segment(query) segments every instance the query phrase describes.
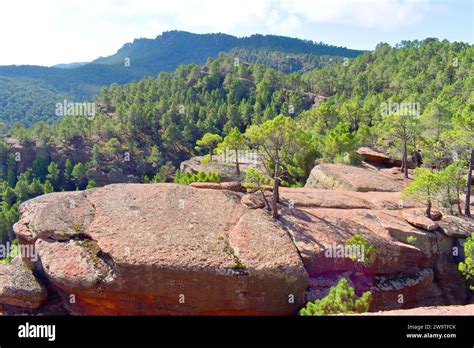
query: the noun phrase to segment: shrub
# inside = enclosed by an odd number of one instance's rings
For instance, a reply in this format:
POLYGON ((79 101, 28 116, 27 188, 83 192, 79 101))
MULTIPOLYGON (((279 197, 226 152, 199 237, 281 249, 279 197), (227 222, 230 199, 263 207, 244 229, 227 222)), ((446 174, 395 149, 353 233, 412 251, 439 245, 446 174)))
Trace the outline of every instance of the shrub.
POLYGON ((247 170, 245 179, 244 183, 247 191, 250 192, 261 190, 262 190, 264 186, 268 185, 269 186, 273 185, 273 180, 267 177, 266 176, 263 172, 253 167, 252 167, 247 170))
MULTIPOLYGON (((464 245, 465 258, 464 262, 459 263, 458 268, 463 275, 469 283, 474 283, 474 232, 468 237, 464 245)), ((469 287, 474 291, 474 284, 469 287)))
POLYGON ((208 154, 204 156, 203 156, 201 160, 201 165, 203 165, 209 163, 211 160, 211 156, 212 155, 208 154))
POLYGON ((360 235, 354 235, 346 241, 345 245, 351 245, 359 247, 363 252, 363 256, 364 256, 363 260, 358 260, 356 256, 354 256, 351 258, 355 261, 360 261, 365 264, 369 265, 373 263, 375 261, 376 257, 376 251, 374 246, 360 235))
POLYGON ((179 184, 183 184, 188 185, 194 182, 212 182, 217 183, 221 182, 221 177, 220 173, 216 172, 210 172, 206 173, 200 170, 197 174, 193 174, 188 172, 182 173, 178 170, 175 175, 173 182, 179 184))
POLYGON ((348 283, 347 279, 343 278, 339 280, 337 285, 332 287, 328 295, 321 299, 317 300, 314 302, 308 302, 305 307, 300 310, 299 315, 304 316, 318 316, 343 313, 346 314, 363 313, 368 311, 372 297, 372 293, 368 291, 363 293, 361 297, 357 297, 353 288, 348 283))

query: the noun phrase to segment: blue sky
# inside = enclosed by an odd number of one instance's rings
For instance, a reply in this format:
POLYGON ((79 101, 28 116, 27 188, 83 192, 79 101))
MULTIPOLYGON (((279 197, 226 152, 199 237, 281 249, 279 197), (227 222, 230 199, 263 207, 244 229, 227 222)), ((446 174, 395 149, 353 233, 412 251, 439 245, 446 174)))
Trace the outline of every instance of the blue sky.
POLYGON ((474 0, 252 0, 40 0, 4 0, 0 4, 0 65, 17 64, 49 65, 79 61, 85 61, 112 54, 125 43, 141 37, 153 38, 167 30, 179 29, 199 33, 222 32, 239 36, 247 36, 255 33, 274 34, 303 38, 358 49, 373 49, 378 42, 396 43, 408 39, 421 39, 430 37, 474 43, 474 0))

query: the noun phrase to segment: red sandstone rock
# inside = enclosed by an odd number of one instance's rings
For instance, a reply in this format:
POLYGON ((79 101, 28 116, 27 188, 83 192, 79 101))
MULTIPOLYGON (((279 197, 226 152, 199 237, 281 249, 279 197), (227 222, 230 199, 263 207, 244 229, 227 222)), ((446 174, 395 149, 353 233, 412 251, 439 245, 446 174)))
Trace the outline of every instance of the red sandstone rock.
POLYGON ((195 182, 188 185, 195 188, 204 189, 224 190, 228 190, 237 192, 241 192, 242 190, 242 186, 240 182, 229 182, 215 183, 199 182, 195 182))
POLYGON ((403 217, 409 224, 427 231, 433 231, 439 228, 439 226, 436 222, 425 216, 425 209, 411 209, 409 210, 404 210, 402 214, 403 217))
POLYGON ((307 275, 297 251, 287 233, 262 210, 248 210, 240 203, 241 195, 228 191, 203 190, 181 185, 166 184, 130 185, 112 185, 90 191, 45 195, 22 205, 22 218, 15 228, 18 233, 32 237, 43 231, 51 231, 49 235, 39 238, 35 244, 40 256, 39 267, 55 288, 59 289, 72 313, 79 314, 157 315, 166 314, 197 315, 211 314, 220 315, 271 315, 294 314, 303 303, 303 295, 307 285, 307 275), (54 234, 63 231, 72 234, 67 241, 57 242, 54 234), (75 208, 68 209, 71 198, 75 201, 75 208), (68 303, 71 295, 75 296, 75 303, 68 303), (93 207, 93 212, 89 216, 89 207, 93 207))
POLYGON ((373 170, 362 167, 339 164, 321 164, 314 167, 305 185, 305 188, 325 189, 364 192, 371 192, 375 191, 384 192, 400 192, 409 183, 409 179, 398 178, 380 171, 373 170))
POLYGON ((0 264, 0 304, 4 304, 26 308, 38 308, 46 298, 47 294, 45 287, 38 283, 32 272, 22 261, 18 256, 11 264, 0 264))

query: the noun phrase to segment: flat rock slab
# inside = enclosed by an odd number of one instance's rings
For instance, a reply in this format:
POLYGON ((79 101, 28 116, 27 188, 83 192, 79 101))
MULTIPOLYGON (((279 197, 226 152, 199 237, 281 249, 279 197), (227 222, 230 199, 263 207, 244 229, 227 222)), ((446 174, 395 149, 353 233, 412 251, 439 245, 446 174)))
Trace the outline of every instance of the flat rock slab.
POLYGON ((55 193, 39 197, 23 204, 21 219, 14 229, 26 239, 36 239, 35 243, 44 275, 63 295, 71 313, 97 315, 105 314, 128 315, 231 315, 275 315, 294 314, 304 303, 304 292, 307 286, 307 274, 297 250, 287 232, 264 211, 247 209, 240 203, 242 195, 234 192, 194 188, 182 185, 166 184, 124 184, 108 186, 83 192, 55 193), (69 239, 57 238, 55 234, 66 235, 69 239), (76 303, 68 303, 73 294, 76 303))
POLYGON ((470 236, 474 231, 474 220, 466 217, 452 216, 446 216, 440 221, 438 223, 443 233, 448 236, 458 238, 466 238, 470 236))
POLYGON ((403 211, 402 216, 409 224, 427 231, 433 231, 439 229, 439 224, 424 215, 424 210, 420 209, 408 209, 403 211))
POLYGON ((26 308, 37 308, 40 306, 47 296, 47 291, 36 279, 31 270, 18 257, 9 264, 0 264, 0 304, 4 304, 9 305, 26 308))
POLYGON ((384 192, 401 192, 410 181, 400 176, 395 176, 384 172, 361 167, 342 164, 320 164, 313 168, 305 185, 305 188, 325 189, 351 191, 364 192, 371 192, 375 191, 384 192))

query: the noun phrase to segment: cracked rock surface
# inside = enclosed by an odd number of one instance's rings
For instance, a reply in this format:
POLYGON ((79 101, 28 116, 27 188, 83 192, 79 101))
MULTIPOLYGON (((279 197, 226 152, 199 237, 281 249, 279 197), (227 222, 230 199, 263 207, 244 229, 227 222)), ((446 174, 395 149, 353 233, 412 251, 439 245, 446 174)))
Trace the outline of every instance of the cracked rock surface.
POLYGON ((26 308, 37 308, 40 306, 47 296, 47 291, 36 279, 32 272, 22 261, 18 256, 9 264, 0 264, 0 295, 1 303, 4 304, 26 308))
POLYGON ((146 315, 167 314, 276 314, 294 314, 304 302, 304 292, 307 286, 307 275, 297 250, 287 232, 262 210, 248 210, 240 203, 241 195, 230 191, 206 190, 179 185, 165 184, 147 185, 130 184, 126 185, 112 185, 82 192, 58 193, 42 196, 27 202, 21 208, 21 221, 14 227, 21 241, 35 243, 40 261, 35 265, 62 294, 72 314, 142 314, 146 315))
POLYGON ((303 188, 297 189, 281 188, 280 220, 274 221, 266 210, 257 206, 250 210, 242 193, 172 184, 117 184, 80 192, 51 193, 26 202, 20 207, 21 219, 14 227, 21 244, 34 245, 39 257, 39 261, 24 260, 60 297, 70 313, 86 315, 285 315, 296 314, 306 301, 322 298, 341 277, 347 278, 358 294, 369 290, 374 295, 370 311, 467 303, 469 292, 457 269, 457 262, 452 255, 453 247, 461 244, 470 226, 461 219, 443 215, 437 223, 415 215, 420 206, 407 200, 400 206, 400 192, 362 192, 303 188), (333 246, 344 246, 347 240, 357 234, 375 247, 375 258, 367 265, 346 256, 338 257, 327 256, 326 251, 333 246))

